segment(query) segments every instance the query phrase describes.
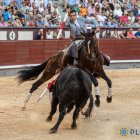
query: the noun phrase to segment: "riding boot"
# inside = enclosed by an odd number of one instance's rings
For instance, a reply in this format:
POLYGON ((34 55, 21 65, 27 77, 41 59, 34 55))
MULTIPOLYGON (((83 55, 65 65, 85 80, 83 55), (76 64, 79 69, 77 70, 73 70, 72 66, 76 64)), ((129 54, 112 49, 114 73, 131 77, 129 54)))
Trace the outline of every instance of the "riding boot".
POLYGON ((95 87, 99 86, 98 85, 98 82, 96 78, 88 69, 83 69, 86 71, 90 78, 95 87))
POLYGON ((110 57, 107 55, 103 53, 104 63, 104 65, 109 66, 110 64, 110 57))
POLYGON ((65 66, 67 65, 69 56, 68 55, 64 55, 60 64, 60 67, 56 70, 56 74, 57 74, 62 71, 65 66))

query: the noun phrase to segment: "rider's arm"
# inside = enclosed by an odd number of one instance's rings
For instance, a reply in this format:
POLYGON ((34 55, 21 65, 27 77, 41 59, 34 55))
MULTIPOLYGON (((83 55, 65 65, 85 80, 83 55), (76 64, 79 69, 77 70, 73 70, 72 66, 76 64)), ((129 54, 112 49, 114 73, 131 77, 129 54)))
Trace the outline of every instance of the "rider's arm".
POLYGON ((79 16, 81 17, 78 17, 78 19, 88 24, 93 24, 94 27, 98 27, 99 26, 97 21, 95 21, 97 20, 92 18, 91 20, 91 18, 87 18, 83 17, 79 16))
POLYGON ((95 32, 99 32, 100 30, 98 22, 97 23, 96 19, 92 19, 94 18, 90 19, 92 18, 88 19, 90 18, 78 17, 79 19, 86 23, 91 24, 91 27, 96 27, 96 28, 95 32))
POLYGON ((96 19, 91 19, 91 26, 93 23, 95 28, 96 26, 96 28, 95 32, 99 32, 100 30, 99 24, 98 23, 96 19))

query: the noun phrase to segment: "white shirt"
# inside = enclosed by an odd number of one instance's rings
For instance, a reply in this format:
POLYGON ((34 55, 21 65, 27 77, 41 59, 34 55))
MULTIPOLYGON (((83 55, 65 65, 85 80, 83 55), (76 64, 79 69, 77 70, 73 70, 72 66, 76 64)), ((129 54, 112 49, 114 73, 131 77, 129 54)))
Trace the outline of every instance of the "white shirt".
POLYGON ((105 20, 106 18, 107 20, 106 16, 98 15, 97 14, 98 21, 104 22, 105 20))
POLYGON ((114 11, 114 16, 119 16, 119 17, 123 15, 121 14, 123 14, 121 9, 117 10, 116 8, 114 11))

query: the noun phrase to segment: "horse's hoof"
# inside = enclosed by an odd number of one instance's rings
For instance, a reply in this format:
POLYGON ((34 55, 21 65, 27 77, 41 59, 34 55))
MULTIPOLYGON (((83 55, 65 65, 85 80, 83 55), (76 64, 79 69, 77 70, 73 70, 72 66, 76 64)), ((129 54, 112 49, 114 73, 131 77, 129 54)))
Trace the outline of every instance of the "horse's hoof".
POLYGON ((76 129, 77 127, 77 125, 76 124, 72 124, 71 127, 72 129, 76 129))
POLYGON ((100 107, 100 100, 95 100, 95 105, 96 107, 100 107))
POLYGON ((25 111, 26 109, 26 107, 21 107, 21 111, 25 111))
POLYGON ((51 122, 52 121, 52 117, 48 116, 48 119, 47 117, 46 122, 51 122))
POLYGON ((107 103, 111 103, 112 101, 112 97, 109 98, 108 96, 106 99, 107 103))
POLYGON ((57 130, 53 128, 49 130, 49 134, 53 134, 57 132, 57 130))

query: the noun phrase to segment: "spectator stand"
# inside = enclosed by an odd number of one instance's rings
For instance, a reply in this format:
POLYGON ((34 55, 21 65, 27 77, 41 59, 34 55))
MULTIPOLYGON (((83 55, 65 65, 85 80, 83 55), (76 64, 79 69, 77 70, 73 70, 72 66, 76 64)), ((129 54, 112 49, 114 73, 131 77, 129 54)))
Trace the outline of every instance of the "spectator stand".
MULTIPOLYGON (((132 29, 133 34, 134 34, 140 29, 138 28, 121 28, 117 27, 119 28, 101 28, 101 29, 100 33, 97 34, 97 38, 107 39, 111 38, 111 37, 114 33, 114 31, 118 31, 119 36, 124 30, 129 31, 129 29, 132 29)), ((119 38, 118 37, 118 39, 119 39, 119 38)))

